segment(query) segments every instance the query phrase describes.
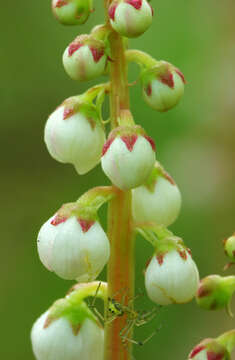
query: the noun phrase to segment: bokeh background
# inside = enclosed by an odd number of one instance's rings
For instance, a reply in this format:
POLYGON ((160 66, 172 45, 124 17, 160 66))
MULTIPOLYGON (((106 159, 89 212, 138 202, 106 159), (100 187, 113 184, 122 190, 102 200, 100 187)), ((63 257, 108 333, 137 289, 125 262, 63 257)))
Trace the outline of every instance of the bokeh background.
MULTIPOLYGON (((83 91, 92 84, 79 84, 69 79, 63 70, 61 56, 66 46, 78 34, 87 32, 96 24, 103 22, 102 1, 95 1, 96 10, 85 26, 68 28, 58 24, 51 14, 49 0, 35 1, 1 1, 0 88, 1 118, 1 194, 0 329, 0 359, 17 360, 33 360, 29 335, 32 324, 37 317, 49 307, 54 300, 63 296, 72 283, 58 278, 44 269, 38 258, 36 248, 36 238, 39 228, 63 203, 76 200, 81 193, 94 186, 108 183, 99 166, 85 176, 78 176, 72 166, 59 163, 50 158, 43 141, 43 129, 47 117, 65 98, 83 91)), ((165 114, 156 113, 143 102, 139 85, 131 89, 132 109, 136 119, 156 141, 159 159, 178 183, 183 197, 183 207, 179 218, 172 227, 173 231, 184 238, 186 243, 192 250, 202 276, 212 273, 223 273, 222 268, 226 261, 220 240, 234 232, 235 205, 234 159, 235 143, 235 95, 234 91, 235 69, 235 26, 234 19, 235 5, 234 0, 219 1, 209 0, 178 1, 160 0, 152 3, 156 14, 154 23, 144 36, 130 42, 130 46, 149 52, 157 58, 172 62, 183 71, 188 82, 184 98, 178 107, 165 114)), ((203 338, 216 336, 234 326, 234 320, 229 318, 225 312, 208 312, 201 310, 193 302, 183 306, 170 306, 160 311, 155 320, 145 328, 136 332, 136 338, 142 340, 161 324, 161 329, 153 339, 142 348, 135 347, 135 359, 185 359, 191 348, 203 338)), ((153 250, 144 240, 138 238, 136 250, 136 288, 143 289, 143 266, 153 250)), ((140 309, 151 309, 153 305, 145 298, 137 303, 140 309)), ((130 70, 130 80, 134 80, 138 70, 133 66, 130 70)), ((104 221, 105 211, 100 215, 104 221)))

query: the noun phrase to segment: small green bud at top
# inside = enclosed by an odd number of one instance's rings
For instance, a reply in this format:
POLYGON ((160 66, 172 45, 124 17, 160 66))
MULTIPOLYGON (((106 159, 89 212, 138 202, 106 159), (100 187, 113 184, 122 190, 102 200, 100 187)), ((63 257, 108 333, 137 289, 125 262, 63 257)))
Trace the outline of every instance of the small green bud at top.
POLYGON ((184 88, 185 80, 183 74, 176 68, 172 65, 164 61, 160 61, 157 65, 144 71, 141 77, 143 89, 143 95, 146 103, 154 109, 161 112, 167 111, 177 105, 181 98, 184 92, 184 88))
POLYGON ((133 37, 138 37, 148 29, 152 22, 153 10, 151 6, 147 0, 113 0, 109 7, 109 16, 111 25, 115 31, 119 33, 123 36, 132 38, 133 37))
POLYGON ((103 74, 106 66, 107 60, 107 56, 105 52, 105 46, 103 41, 95 39, 92 35, 80 35, 67 47, 63 55, 63 64, 66 72, 73 80, 86 81, 93 79, 103 74))
POLYGON ((84 24, 87 20, 89 16, 92 11, 92 0, 52 0, 52 11, 57 20, 64 25, 77 25, 84 24))
POLYGON ((210 275, 210 276, 203 278, 200 282, 196 297, 197 304, 202 308, 209 310, 216 310, 221 309, 227 307, 229 311, 229 306, 233 293, 235 290, 235 277, 233 276, 222 277, 218 275, 210 275))
POLYGON ((226 255, 233 261, 231 262, 235 262, 235 234, 229 237, 230 238, 225 239, 223 243, 224 244, 224 248, 226 255))
POLYGON ((173 223, 176 219, 179 213, 181 205, 181 195, 179 189, 174 181, 166 171, 156 162, 153 170, 146 182, 141 186, 133 190, 133 217, 136 222, 153 222, 159 225, 162 225, 166 227, 173 223))
POLYGON ((113 183, 115 185, 122 190, 126 190, 137 187, 143 183, 152 171, 156 159, 155 154, 155 145, 153 140, 145 134, 144 130, 139 126, 121 126, 111 132, 108 139, 104 145, 101 162, 102 168, 105 173, 113 183))

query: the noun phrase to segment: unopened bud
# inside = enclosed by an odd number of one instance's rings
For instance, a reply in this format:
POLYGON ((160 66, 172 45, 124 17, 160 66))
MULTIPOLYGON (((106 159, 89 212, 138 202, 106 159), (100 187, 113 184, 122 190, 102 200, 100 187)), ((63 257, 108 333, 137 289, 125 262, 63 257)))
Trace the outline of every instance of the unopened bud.
POLYGON ((158 225, 162 225, 166 227, 173 223, 176 219, 179 213, 181 205, 181 195, 179 189, 174 181, 164 169, 156 162, 155 166, 145 184, 133 190, 133 217, 136 222, 153 222, 158 225))
POLYGON ((199 286, 196 297, 197 304, 202 308, 209 310, 216 310, 221 309, 226 307, 230 311, 229 307, 232 295, 235 290, 235 277, 233 276, 222 277, 218 275, 211 275, 202 279, 199 286))
POLYGON ((38 250, 40 259, 46 268, 54 272, 63 279, 83 281, 92 281, 98 276, 109 259, 110 249, 109 241, 106 235, 94 214, 89 214, 87 209, 79 209, 76 204, 64 204, 61 209, 42 226, 38 235, 38 250))
POLYGON ((97 165, 100 161, 103 145, 105 141, 105 135, 97 109, 93 104, 88 104, 80 101, 78 97, 73 97, 66 100, 51 114, 46 123, 44 136, 47 147, 50 154, 54 159, 63 163, 70 163, 74 165, 79 174, 85 174, 97 165))
POLYGON ((235 234, 233 235, 228 238, 224 240, 224 248, 226 255, 233 261, 231 262, 235 262, 235 234))
POLYGON ((174 107, 180 100, 184 92, 184 88, 185 80, 183 74, 176 68, 172 65, 164 61, 160 61, 157 65, 144 71, 142 75, 142 79, 143 95, 146 103, 154 109, 158 111, 163 112, 168 110, 174 107))
POLYGON ((81 35, 76 38, 66 49, 63 56, 63 62, 65 70, 67 73, 73 80, 86 81, 90 80, 102 75, 104 72, 107 61, 107 56, 105 53, 105 46, 103 41, 95 39, 92 35, 81 35))
POLYGON ((189 355, 188 359, 199 360, 230 360, 230 356, 226 348, 222 345, 215 339, 205 339, 200 343, 196 346, 194 348, 189 355))
POLYGON ((89 16, 92 11, 92 0, 52 0, 52 11, 57 20, 64 25, 77 25, 84 24, 87 20, 89 16))
POLYGON ((140 126, 131 126, 129 127, 119 127, 111 132, 108 139, 103 148, 103 153, 101 161, 103 170, 109 179, 118 187, 123 190, 126 190, 137 187, 143 183, 152 171, 155 161, 155 145, 153 140, 149 137, 148 137, 140 126))
POLYGON ((153 10, 151 6, 147 0, 113 0, 109 7, 109 16, 111 25, 115 31, 119 33, 123 36, 132 38, 140 36, 143 33, 148 29, 152 22, 153 10))

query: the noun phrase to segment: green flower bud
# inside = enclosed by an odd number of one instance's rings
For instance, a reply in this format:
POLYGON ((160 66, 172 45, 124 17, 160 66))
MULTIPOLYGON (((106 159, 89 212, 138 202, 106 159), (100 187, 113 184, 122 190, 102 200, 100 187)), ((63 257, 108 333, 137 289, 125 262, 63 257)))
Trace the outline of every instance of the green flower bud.
POLYGON ((154 109, 161 112, 164 112, 172 108, 177 105, 181 98, 184 92, 184 88, 185 80, 183 74, 176 68, 172 65, 164 61, 160 61, 155 67, 149 68, 143 72, 141 77, 143 90, 143 96, 147 104, 154 109))
POLYGON ((86 81, 93 79, 103 74, 106 66, 107 60, 107 56, 105 52, 105 45, 103 41, 95 39, 92 35, 81 35, 76 38, 66 49, 63 55, 63 64, 66 72, 73 80, 86 81))
POLYGON ((222 277, 218 275, 211 275, 201 280, 197 293, 196 298, 197 304, 202 308, 209 310, 216 310, 221 309, 227 307, 228 311, 230 311, 229 306, 233 293, 235 290, 235 276, 222 277))
POLYGON ((89 16, 92 11, 92 0, 52 0, 52 11, 57 20, 64 25, 77 25, 84 24, 87 20, 89 16))
POLYGON ((231 262, 235 262, 235 234, 230 237, 224 240, 224 248, 226 255, 233 261, 231 262))
POLYGON ((143 33, 148 29, 152 22, 153 10, 151 6, 147 0, 113 0, 110 6, 108 11, 111 25, 115 31, 119 33, 123 36, 132 38, 140 36, 143 33))

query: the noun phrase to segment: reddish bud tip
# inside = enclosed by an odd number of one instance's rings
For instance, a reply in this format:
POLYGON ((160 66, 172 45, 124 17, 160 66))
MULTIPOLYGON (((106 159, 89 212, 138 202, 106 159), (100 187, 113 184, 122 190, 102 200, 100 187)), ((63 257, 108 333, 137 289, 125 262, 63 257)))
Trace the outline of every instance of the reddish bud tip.
POLYGON ((151 96, 152 92, 152 87, 150 83, 149 83, 145 89, 146 94, 149 96, 151 96))
POLYGON ((98 49, 90 47, 90 49, 92 53, 93 58, 96 63, 98 63, 101 58, 104 54, 104 50, 102 49, 98 49))
POLYGON ((114 140, 114 138, 111 138, 107 140, 103 147, 102 151, 102 155, 103 157, 111 145, 114 140))
POLYGON ((178 252, 181 258, 186 261, 187 259, 187 254, 185 250, 179 250, 178 252))
POLYGON ((65 222, 67 219, 67 217, 58 215, 55 216, 55 217, 51 222, 52 225, 56 226, 60 224, 61 223, 65 222))
POLYGON ((180 76, 184 84, 186 83, 186 82, 185 78, 183 74, 179 69, 175 69, 176 73, 180 76))
POLYGON ((109 17, 110 19, 114 21, 115 16, 115 12, 118 4, 116 3, 110 6, 108 11, 109 17))
POLYGON ((70 117, 74 114, 74 110, 70 108, 71 109, 66 109, 65 107, 63 115, 63 120, 65 120, 70 117))
POLYGON ((68 51, 68 55, 71 56, 72 56, 74 52, 76 52, 79 48, 83 46, 83 44, 79 43, 71 43, 69 46, 68 51))
POLYGON ((164 84, 170 87, 170 88, 174 88, 174 84, 173 75, 170 71, 168 71, 164 74, 160 75, 160 81, 164 84))
POLYGON ((154 11, 153 7, 149 4, 150 8, 151 8, 152 16, 154 16, 154 11))
POLYGON ((126 0, 125 2, 132 6, 136 9, 139 10, 141 8, 142 4, 142 0, 126 0))
POLYGON ((224 354, 222 352, 221 354, 217 354, 211 351, 207 351, 207 359, 210 360, 222 360, 224 358, 224 354))
POLYGON ((92 226, 95 222, 95 221, 90 220, 78 219, 80 218, 77 219, 81 227, 83 232, 86 233, 92 226))
POLYGON ((125 144, 127 148, 130 152, 132 151, 135 144, 137 140, 138 136, 135 134, 131 135, 127 135, 121 136, 121 139, 125 144))
POLYGON ((55 8, 60 8, 68 4, 67 1, 63 0, 58 0, 55 5, 55 8))
POLYGON ((153 139, 147 135, 144 136, 144 137, 150 144, 154 152, 156 152, 156 147, 155 143, 153 139))
POLYGON ((197 297, 200 298, 207 296, 211 293, 211 291, 203 286, 202 284, 198 289, 197 292, 197 297))
POLYGON ((205 349, 205 347, 200 345, 198 346, 196 346, 192 351, 190 355, 190 359, 194 358, 198 353, 205 349))
POLYGON ((156 255, 156 258, 160 266, 163 264, 164 256, 163 254, 158 254, 160 255, 156 255))

